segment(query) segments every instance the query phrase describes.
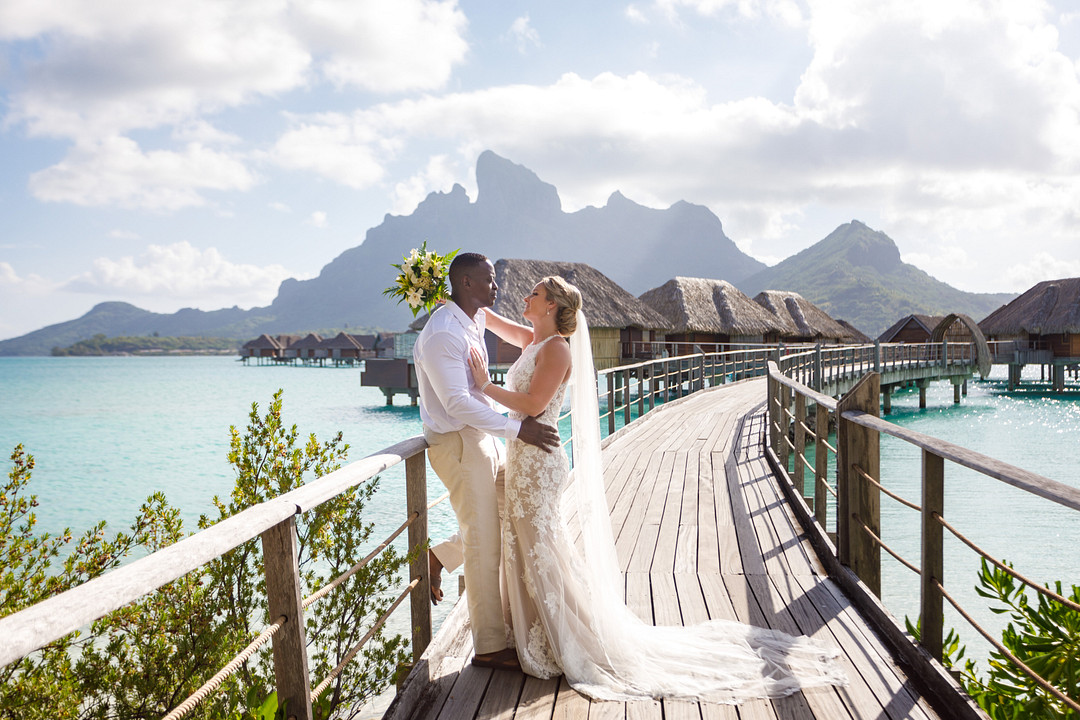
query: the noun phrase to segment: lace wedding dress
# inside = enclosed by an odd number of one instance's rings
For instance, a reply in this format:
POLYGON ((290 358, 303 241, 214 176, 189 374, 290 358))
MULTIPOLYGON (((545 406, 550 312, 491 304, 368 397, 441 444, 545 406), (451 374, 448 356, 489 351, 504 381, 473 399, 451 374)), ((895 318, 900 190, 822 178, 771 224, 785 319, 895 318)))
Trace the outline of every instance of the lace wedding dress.
MULTIPOLYGON (((547 453, 515 439, 508 443, 502 544, 512 628, 507 629, 525 672, 543 679, 563 674, 574 689, 595 699, 622 700, 663 697, 733 703, 748 699, 783 696, 803 688, 846 682, 834 651, 807 638, 718 619, 692 627, 647 625, 625 606, 599 461, 599 434, 595 379, 584 314, 578 313, 578 332, 570 339, 574 366, 571 380, 574 472, 564 451, 547 453)), ((536 353, 545 342, 563 342, 557 336, 527 347, 507 375, 507 388, 516 391, 527 391, 535 369, 536 353)), ((564 382, 538 419, 555 426, 568 387, 564 382)))

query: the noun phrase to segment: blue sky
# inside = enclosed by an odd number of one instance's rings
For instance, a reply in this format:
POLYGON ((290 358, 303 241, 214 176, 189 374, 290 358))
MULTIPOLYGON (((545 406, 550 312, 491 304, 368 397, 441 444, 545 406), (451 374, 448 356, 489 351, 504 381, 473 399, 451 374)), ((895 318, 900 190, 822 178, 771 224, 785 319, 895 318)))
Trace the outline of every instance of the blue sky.
POLYGON ((565 210, 603 204, 615 189, 641 204, 663 208, 681 199, 708 206, 743 250, 769 263, 790 256, 854 217, 892 236, 906 261, 963 290, 1020 291, 1041 279, 1080 275, 1080 10, 1066 0, 641 0, 637 2, 366 0, 183 0, 171 4, 131 0, 3 0, 0 17, 0 339, 79 316, 102 300, 124 300, 154 311, 268 304, 282 278, 309 278, 389 213, 408 214, 427 193, 463 184, 475 200, 475 157, 486 148, 527 167, 558 188, 565 210))

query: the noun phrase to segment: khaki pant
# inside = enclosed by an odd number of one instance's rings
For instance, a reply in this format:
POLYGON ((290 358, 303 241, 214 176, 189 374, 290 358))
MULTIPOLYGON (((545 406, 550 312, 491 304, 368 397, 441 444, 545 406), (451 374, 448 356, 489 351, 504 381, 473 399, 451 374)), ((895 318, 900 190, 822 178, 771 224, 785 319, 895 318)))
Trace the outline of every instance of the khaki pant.
POLYGON ((430 464, 449 492, 449 498, 459 524, 460 545, 452 540, 434 547, 435 554, 450 571, 463 561, 468 604, 476 654, 492 653, 507 647, 506 630, 508 619, 503 616, 500 520, 504 498, 503 447, 494 437, 469 426, 460 431, 439 434, 425 428, 424 433, 429 446, 428 456, 430 464))

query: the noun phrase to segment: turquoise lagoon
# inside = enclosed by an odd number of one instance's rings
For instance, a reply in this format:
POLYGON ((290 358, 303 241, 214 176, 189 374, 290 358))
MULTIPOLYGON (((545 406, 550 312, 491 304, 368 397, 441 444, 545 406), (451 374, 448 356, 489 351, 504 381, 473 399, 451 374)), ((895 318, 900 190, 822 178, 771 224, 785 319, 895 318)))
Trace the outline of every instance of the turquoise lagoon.
MULTIPOLYGON (((283 366, 246 366, 229 357, 0 358, 0 444, 6 455, 19 442, 37 459, 31 491, 39 496, 39 529, 56 532, 70 526, 77 533, 103 518, 114 531, 127 527, 145 496, 160 489, 181 512, 189 530, 194 530, 200 513, 213 513, 212 497, 229 493, 234 480, 227 458, 230 424, 244 428, 253 401, 265 408, 278 388, 284 389, 284 420, 324 440, 341 430, 354 460, 421 432, 419 413, 399 396, 399 406, 387 407, 379 390, 360 386, 360 370, 283 366)), ((984 382, 973 382, 961 405, 953 406, 951 384, 938 382, 929 389, 927 409, 919 410, 917 390, 894 394, 891 421, 979 451, 1074 486, 1080 486, 1080 397, 1005 394, 1002 368, 984 382)), ((946 516, 966 534, 1037 581, 1080 583, 1080 521, 1078 514, 947 463, 946 468, 946 516)), ((882 444, 883 480, 889 488, 917 502, 919 497, 920 457, 917 449, 887 437, 882 444)), ((382 537, 398 526, 405 516, 403 468, 384 472, 380 489, 365 511, 382 537)), ((896 617, 917 614, 917 578, 886 555, 883 571, 883 600, 896 617)), ((919 557, 916 514, 883 497, 883 537, 916 565, 919 557)), ((981 604, 973 589, 978 563, 967 549, 952 541, 947 546, 946 585, 974 607, 981 604)), ((456 523, 447 502, 432 511, 432 537, 451 533, 456 523)), ((439 606, 435 621, 441 621, 455 597, 457 582, 452 578, 445 584, 449 602, 439 606)), ((433 499, 444 491, 434 474, 429 474, 429 495, 433 499)), ((980 620, 999 628, 1001 619, 985 611, 976 613, 980 620)), ((980 657, 985 652, 969 630, 963 636, 980 657)), ((962 628, 962 621, 950 614, 946 622, 962 628)))

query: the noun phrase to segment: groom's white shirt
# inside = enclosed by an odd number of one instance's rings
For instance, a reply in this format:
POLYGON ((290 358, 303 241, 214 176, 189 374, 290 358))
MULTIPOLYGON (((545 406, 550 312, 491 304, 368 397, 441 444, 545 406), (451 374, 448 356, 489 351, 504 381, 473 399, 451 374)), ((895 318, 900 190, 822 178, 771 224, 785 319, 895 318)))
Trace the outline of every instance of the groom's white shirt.
POLYGON ((477 347, 487 360, 487 354, 484 339, 486 316, 482 310, 476 313, 475 319, 471 319, 454 302, 448 302, 433 313, 418 337, 413 352, 420 399, 420 415, 425 426, 434 432, 443 433, 457 431, 470 426, 496 436, 510 439, 515 438, 520 430, 520 421, 506 417, 495 410, 493 402, 476 387, 471 378, 468 363, 471 347, 477 347))

